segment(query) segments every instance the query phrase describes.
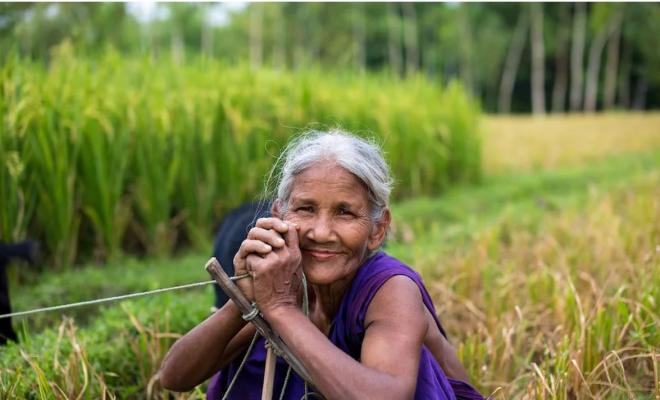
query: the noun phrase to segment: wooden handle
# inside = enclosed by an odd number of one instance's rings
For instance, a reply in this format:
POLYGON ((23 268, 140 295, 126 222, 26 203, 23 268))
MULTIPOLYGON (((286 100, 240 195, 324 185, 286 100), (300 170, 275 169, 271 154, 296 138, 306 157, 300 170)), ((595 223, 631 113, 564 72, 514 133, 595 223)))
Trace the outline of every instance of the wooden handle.
MULTIPOLYGON (((282 356, 285 360, 299 376, 313 386, 314 385, 312 379, 300 360, 293 354, 286 344, 272 329, 266 320, 259 314, 250 321, 255 325, 257 330, 270 344, 277 354, 282 356)), ((243 315, 249 314, 252 310, 252 305, 243 294, 240 290, 227 275, 220 264, 214 256, 207 263, 205 267, 206 271, 214 278, 220 287, 237 306, 243 315)), ((269 353, 274 350, 269 349, 269 353)))

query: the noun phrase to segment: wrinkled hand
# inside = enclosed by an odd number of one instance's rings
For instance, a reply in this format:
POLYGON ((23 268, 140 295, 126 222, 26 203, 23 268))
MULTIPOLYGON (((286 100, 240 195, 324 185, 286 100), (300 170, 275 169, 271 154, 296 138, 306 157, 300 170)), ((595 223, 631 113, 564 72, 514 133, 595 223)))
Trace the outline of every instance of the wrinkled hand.
POLYGON ((242 244, 234 259, 235 275, 250 273, 253 279, 242 279, 236 282, 248 299, 256 302, 261 312, 267 317, 272 311, 285 307, 296 307, 300 292, 302 271, 297 228, 294 224, 287 223, 277 218, 262 218, 257 221, 255 228, 251 229, 246 240, 242 244))

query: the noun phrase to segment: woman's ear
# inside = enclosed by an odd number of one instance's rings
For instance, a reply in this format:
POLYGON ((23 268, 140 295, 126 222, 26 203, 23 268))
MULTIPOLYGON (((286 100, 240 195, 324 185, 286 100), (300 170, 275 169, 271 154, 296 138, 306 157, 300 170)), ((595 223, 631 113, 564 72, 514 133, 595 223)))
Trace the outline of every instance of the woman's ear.
POLYGON ((272 203, 271 208, 271 215, 274 217, 282 219, 281 210, 281 204, 279 199, 275 199, 272 203))
POLYGON ((371 252, 381 246, 385 239, 391 222, 391 215, 390 211, 387 207, 383 213, 380 219, 376 224, 369 237, 368 248, 371 252))

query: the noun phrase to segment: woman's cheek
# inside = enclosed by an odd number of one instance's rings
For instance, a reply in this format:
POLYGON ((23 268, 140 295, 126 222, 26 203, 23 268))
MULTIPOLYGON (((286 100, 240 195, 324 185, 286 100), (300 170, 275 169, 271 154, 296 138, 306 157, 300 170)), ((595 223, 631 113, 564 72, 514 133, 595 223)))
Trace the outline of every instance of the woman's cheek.
POLYGON ((300 219, 295 213, 289 212, 285 214, 282 219, 283 221, 295 223, 299 225, 300 221, 300 219))

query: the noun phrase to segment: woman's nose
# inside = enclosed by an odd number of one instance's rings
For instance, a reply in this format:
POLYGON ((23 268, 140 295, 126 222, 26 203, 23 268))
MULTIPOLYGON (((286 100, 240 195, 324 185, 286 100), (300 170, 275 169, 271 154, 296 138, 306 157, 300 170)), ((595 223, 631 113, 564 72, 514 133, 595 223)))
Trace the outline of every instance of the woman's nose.
POLYGON ((317 242, 326 242, 334 240, 334 231, 332 225, 332 217, 323 213, 317 215, 311 222, 310 228, 308 232, 308 237, 313 240, 317 242))

